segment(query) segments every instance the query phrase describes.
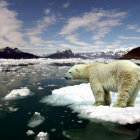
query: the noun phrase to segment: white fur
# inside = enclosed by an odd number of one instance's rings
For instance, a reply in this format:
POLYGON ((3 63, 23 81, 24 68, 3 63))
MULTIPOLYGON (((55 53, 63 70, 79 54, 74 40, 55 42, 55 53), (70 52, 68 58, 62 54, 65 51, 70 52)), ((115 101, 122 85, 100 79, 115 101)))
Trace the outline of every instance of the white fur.
POLYGON ((106 64, 95 63, 86 65, 76 65, 71 68, 67 73, 66 75, 67 79, 78 80, 82 80, 89 81, 95 98, 95 102, 94 105, 110 105, 111 101, 111 99, 109 91, 118 92, 118 98, 116 104, 113 106, 118 107, 120 107, 133 106, 134 104, 135 99, 140 88, 140 67, 130 61, 124 60, 119 60, 121 61, 116 61, 112 63, 106 64))

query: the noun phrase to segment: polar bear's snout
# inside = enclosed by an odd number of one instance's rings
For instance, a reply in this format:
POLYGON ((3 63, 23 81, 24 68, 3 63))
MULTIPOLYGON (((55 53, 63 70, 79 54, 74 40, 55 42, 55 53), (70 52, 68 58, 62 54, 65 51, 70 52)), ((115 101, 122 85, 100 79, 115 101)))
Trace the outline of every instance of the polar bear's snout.
POLYGON ((72 76, 70 72, 67 72, 65 75, 65 79, 70 80, 72 79, 72 76))

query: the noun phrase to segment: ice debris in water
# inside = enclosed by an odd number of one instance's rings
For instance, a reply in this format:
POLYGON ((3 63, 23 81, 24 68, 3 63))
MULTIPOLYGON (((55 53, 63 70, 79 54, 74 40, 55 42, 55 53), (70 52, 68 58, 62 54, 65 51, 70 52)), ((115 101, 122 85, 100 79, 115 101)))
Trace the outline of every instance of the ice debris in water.
POLYGON ((46 132, 39 132, 39 133, 36 138, 35 140, 49 140, 49 134, 46 132))
POLYGON ((45 121, 45 117, 41 116, 40 113, 36 112, 35 111, 33 118, 32 116, 28 123, 28 126, 32 128, 36 127, 43 123, 45 121))
POLYGON ((43 87, 39 86, 38 89, 40 90, 45 89, 43 87))
POLYGON ((12 90, 9 94, 4 97, 4 100, 12 100, 25 98, 25 97, 33 95, 33 93, 26 87, 21 87, 21 89, 16 89, 12 90))
POLYGON ((18 111, 19 108, 9 107, 8 108, 10 112, 14 112, 18 111))
POLYGON ((31 130, 29 130, 26 132, 27 136, 34 135, 35 133, 31 130))
POLYGON ((56 130, 57 129, 53 128, 52 127, 51 132, 55 132, 56 130))
MULTIPOLYGON (((79 114, 78 116, 81 118, 85 118, 90 120, 92 121, 96 121, 97 123, 97 120, 102 121, 100 120, 104 121, 113 122, 123 124, 132 124, 140 122, 140 91, 136 99, 134 107, 121 108, 117 108, 110 106, 96 106, 98 107, 92 106, 92 105, 94 101, 94 97, 92 91, 91 91, 89 83, 83 83, 83 84, 71 86, 64 87, 59 89, 56 89, 52 91, 52 95, 47 96, 42 99, 41 102, 48 104, 50 104, 53 106, 63 106, 67 105, 69 107, 74 111, 72 112, 78 112, 79 114)), ((114 104, 116 101, 116 100, 118 93, 115 93, 111 92, 112 103, 114 104)))

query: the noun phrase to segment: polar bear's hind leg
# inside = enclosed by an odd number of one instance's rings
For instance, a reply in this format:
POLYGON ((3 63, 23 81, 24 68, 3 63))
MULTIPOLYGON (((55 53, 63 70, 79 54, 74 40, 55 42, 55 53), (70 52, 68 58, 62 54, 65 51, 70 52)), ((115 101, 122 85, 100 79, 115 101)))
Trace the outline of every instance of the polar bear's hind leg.
POLYGON ((123 75, 120 80, 122 81, 122 82, 119 88, 118 94, 118 98, 116 104, 115 103, 114 107, 122 107, 133 106, 138 90, 137 92, 136 88, 137 90, 138 80, 135 79, 137 78, 128 72, 124 72, 126 73, 123 73, 123 75))
POLYGON ((134 105, 135 100, 138 94, 140 87, 140 82, 137 87, 134 91, 133 94, 130 98, 127 103, 127 107, 133 107, 134 105))
POLYGON ((105 107, 106 106, 110 106, 111 102, 111 98, 110 93, 109 91, 105 91, 104 102, 105 107))

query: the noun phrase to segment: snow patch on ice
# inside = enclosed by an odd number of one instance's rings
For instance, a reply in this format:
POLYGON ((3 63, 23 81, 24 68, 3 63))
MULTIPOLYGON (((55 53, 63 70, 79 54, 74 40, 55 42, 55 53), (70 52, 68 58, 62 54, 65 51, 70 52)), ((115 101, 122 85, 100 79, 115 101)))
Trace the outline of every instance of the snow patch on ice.
POLYGON ((45 121, 45 117, 41 116, 41 114, 37 112, 35 112, 33 118, 32 116, 28 123, 28 126, 32 128, 36 127, 43 123, 45 121))
POLYGON ((20 89, 16 89, 12 90, 9 94, 4 97, 4 100, 12 100, 25 98, 25 97, 33 95, 33 94, 27 87, 23 87, 20 89))
MULTIPOLYGON (((106 121, 118 123, 123 124, 131 124, 140 122, 140 91, 135 102, 135 107, 119 108, 112 107, 112 105, 110 106, 100 106, 96 107, 92 106, 92 105, 94 101, 94 97, 90 88, 89 82, 88 84, 86 83, 78 85, 64 87, 59 89, 56 89, 52 91, 52 95, 50 95, 42 99, 41 102, 45 103, 50 104, 53 106, 63 106, 68 105, 74 112, 78 112, 79 114, 78 116, 81 118, 85 118, 90 120, 92 121, 96 121, 97 123, 97 120, 101 121, 106 121)), ((114 104, 116 100, 117 94, 118 93, 115 93, 111 92, 112 103, 114 104)))

